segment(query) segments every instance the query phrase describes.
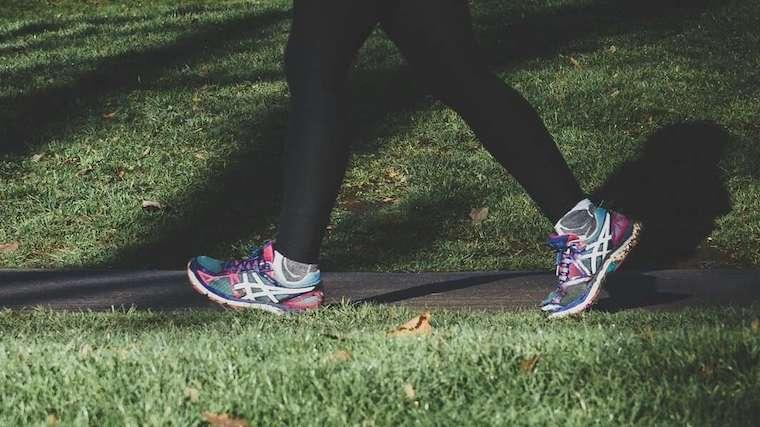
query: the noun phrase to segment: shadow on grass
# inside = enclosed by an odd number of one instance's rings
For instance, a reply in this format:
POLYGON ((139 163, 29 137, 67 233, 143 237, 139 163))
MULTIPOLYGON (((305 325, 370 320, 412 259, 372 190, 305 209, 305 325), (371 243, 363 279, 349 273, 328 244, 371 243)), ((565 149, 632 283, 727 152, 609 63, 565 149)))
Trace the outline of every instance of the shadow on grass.
POLYGON ((639 158, 624 165, 609 177, 604 185, 595 192, 594 198, 643 222, 645 228, 638 247, 626 262, 626 267, 645 269, 669 267, 691 256, 715 227, 715 219, 731 211, 731 201, 719 167, 719 163, 731 138, 727 131, 717 124, 706 121, 673 124, 658 130, 644 142, 642 153, 639 158))
POLYGON ((157 79, 170 67, 188 63, 209 55, 224 54, 227 44, 235 40, 260 38, 264 36, 266 29, 288 18, 288 13, 275 11, 269 11, 258 14, 247 14, 230 20, 221 25, 208 24, 171 43, 140 51, 102 59, 93 66, 93 70, 79 75, 73 82, 60 86, 52 86, 30 91, 20 95, 0 98, 0 154, 20 154, 39 144, 45 135, 66 133, 80 126, 87 114, 110 94, 128 92, 142 88, 143 82, 147 83, 157 79))
MULTIPOLYGON (((192 255, 226 247, 242 237, 266 233, 275 216, 279 186, 255 186, 258 177, 280 175, 279 152, 287 114, 284 109, 273 109, 254 123, 232 119, 228 131, 239 140, 257 139, 266 142, 232 158, 224 168, 169 205, 182 207, 186 211, 173 223, 163 223, 152 230, 147 241, 124 247, 100 265, 131 265, 178 268, 192 255), (232 205, 228 202, 232 194, 245 194, 232 205)), ((201 27, 174 43, 143 51, 106 59, 68 85, 37 90, 12 98, 0 98, 0 154, 19 154, 42 142, 45 135, 65 133, 75 129, 107 94, 130 92, 155 81, 170 67, 215 55, 228 53, 226 45, 235 40, 261 37, 268 28, 286 19, 289 13, 272 11, 236 18, 223 24, 201 27)), ((715 3, 707 1, 692 2, 685 10, 679 1, 671 0, 656 5, 652 2, 625 2, 623 8, 616 2, 602 1, 558 8, 549 12, 536 12, 518 19, 505 16, 497 6, 494 13, 479 13, 477 18, 486 20, 479 37, 496 66, 549 55, 586 37, 599 37, 637 30, 636 25, 651 22, 653 17, 666 18, 663 26, 677 26, 685 18, 715 3), (498 25, 505 21, 514 23, 510 26, 498 25)), ((431 222, 424 215, 470 205, 466 199, 420 195, 418 199, 406 201, 404 213, 386 224, 388 217, 358 213, 347 220, 357 222, 355 229, 372 230, 371 244, 378 254, 400 247, 397 237, 403 231, 410 241, 406 250, 410 253, 435 243, 447 223, 445 216, 431 222)), ((372 129, 388 112, 421 108, 427 105, 405 68, 367 72, 359 81, 359 96, 386 91, 389 86, 395 89, 362 113, 362 122, 353 124, 358 129, 372 129)), ((621 209, 651 221, 656 215, 637 206, 644 196, 638 193, 622 197, 638 189, 625 177, 647 175, 639 169, 648 165, 640 163, 628 168, 621 178, 614 178, 601 194, 618 196, 621 209)), ((696 236, 705 236, 707 218, 718 213, 708 213, 692 225, 700 227, 682 246, 695 246, 699 241, 696 236)), ((35 30, 34 24, 15 30, 15 36, 35 30)), ((659 227, 654 218, 654 231, 659 227)))

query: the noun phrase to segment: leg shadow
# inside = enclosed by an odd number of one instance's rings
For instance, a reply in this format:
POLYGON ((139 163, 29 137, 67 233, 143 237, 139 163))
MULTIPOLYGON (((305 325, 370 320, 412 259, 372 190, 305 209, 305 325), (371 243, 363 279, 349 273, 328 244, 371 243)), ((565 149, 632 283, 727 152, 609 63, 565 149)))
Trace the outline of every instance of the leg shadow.
POLYGON ((370 304, 388 304, 439 293, 443 293, 478 286, 496 281, 519 276, 534 275, 543 274, 539 272, 534 273, 516 272, 511 273, 483 274, 475 274, 469 277, 447 281, 430 283, 390 292, 358 300, 352 303, 355 305, 370 304))
POLYGON ((674 303, 690 297, 691 295, 668 292, 660 292, 657 287, 656 280, 654 277, 639 273, 624 273, 610 276, 605 285, 606 290, 610 296, 606 298, 600 299, 593 309, 595 311, 608 312, 612 313, 629 309, 674 303))
POLYGON ((693 255, 698 247, 715 228, 715 219, 731 211, 731 201, 718 165, 730 137, 726 130, 713 122, 700 121, 669 125, 655 132, 644 144, 642 154, 638 159, 624 165, 594 194, 594 198, 643 222, 645 229, 637 249, 626 262, 626 266, 638 268, 666 268, 693 255))

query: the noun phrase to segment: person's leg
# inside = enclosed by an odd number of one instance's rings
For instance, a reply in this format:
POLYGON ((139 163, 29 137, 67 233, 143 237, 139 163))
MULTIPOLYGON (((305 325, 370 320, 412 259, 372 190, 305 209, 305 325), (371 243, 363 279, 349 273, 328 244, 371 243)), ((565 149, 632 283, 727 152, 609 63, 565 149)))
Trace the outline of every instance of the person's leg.
POLYGON ((283 165, 284 172, 283 195, 276 242, 277 250, 289 259, 304 263, 317 264, 321 241, 343 177, 348 159, 348 144, 344 124, 347 119, 347 75, 357 52, 378 21, 375 0, 295 0, 293 21, 285 56, 285 68, 291 96, 290 113, 283 165))
POLYGON ((468 2, 464 0, 402 0, 384 14, 382 21, 383 27, 410 63, 430 85, 431 91, 459 113, 494 157, 516 178, 546 215, 554 222, 557 233, 549 241, 558 253, 557 272, 557 289, 541 303, 542 309, 552 312, 551 317, 561 317, 579 313, 590 307, 598 296, 606 274, 618 268, 637 241, 642 226, 620 214, 597 207, 587 200, 551 137, 535 111, 520 94, 489 72, 478 54, 471 27, 468 2))
MULTIPOLYGON (((193 288, 213 301, 234 307, 253 308, 280 313, 318 308, 324 299, 317 262, 320 243, 344 173, 348 157, 348 148, 343 125, 346 118, 346 80, 354 56, 377 22, 376 0, 295 0, 293 22, 286 52, 285 67, 291 94, 291 109, 283 165, 284 193, 276 246, 269 242, 253 251, 248 258, 226 262, 203 256, 195 257, 189 262, 187 272, 193 288)), ((273 177, 261 177, 264 182, 273 177)))
POLYGON ((466 121, 484 146, 493 156, 519 182, 549 219, 555 222, 585 196, 549 133, 534 109, 521 95, 490 72, 479 54, 472 30, 468 2, 464 0, 403 0, 385 12, 382 19, 383 28, 434 95, 451 107, 466 121))

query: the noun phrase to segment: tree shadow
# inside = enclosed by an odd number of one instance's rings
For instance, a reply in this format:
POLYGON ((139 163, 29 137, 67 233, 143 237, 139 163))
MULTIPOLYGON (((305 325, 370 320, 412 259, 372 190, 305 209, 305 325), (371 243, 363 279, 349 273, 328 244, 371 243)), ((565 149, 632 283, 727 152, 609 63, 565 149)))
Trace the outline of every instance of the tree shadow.
MULTIPOLYGON (((150 230, 148 242, 123 247, 99 266, 134 265, 178 268, 190 256, 227 247, 242 237, 268 233, 275 214, 280 189, 278 185, 264 186, 256 184, 259 176, 279 176, 281 143, 287 116, 286 109, 273 108, 254 122, 241 118, 231 121, 227 130, 242 142, 254 139, 264 142, 232 157, 223 170, 214 171, 207 180, 168 204, 187 209, 175 222, 163 223, 150 230), (245 194, 232 205, 228 202, 232 194, 245 194)), ((68 132, 80 126, 85 116, 108 94, 132 91, 155 83, 167 68, 230 52, 230 43, 236 40, 262 37, 268 29, 290 16, 289 12, 269 11, 238 17, 224 23, 204 25, 173 43, 105 59, 94 65, 94 70, 80 75, 70 84, 36 90, 13 97, 0 98, 0 154, 19 154, 42 142, 46 135, 68 132)), ((636 7, 632 1, 619 9, 614 2, 599 1, 579 6, 567 6, 547 12, 539 10, 517 20, 503 15, 501 8, 478 17, 491 20, 478 35, 496 66, 548 55, 573 44, 582 37, 601 36, 635 30, 635 26, 652 19, 652 1, 636 7), (505 20, 514 24, 507 26, 495 24, 505 20)), ((361 121, 353 122, 355 136, 368 132, 390 112, 423 108, 429 103, 404 66, 365 72, 356 79, 357 99, 385 95, 359 111, 361 121)), ((394 240, 400 230, 425 231, 423 239, 414 231, 408 251, 416 251, 435 242, 447 220, 425 221, 423 215, 444 210, 452 210, 467 200, 423 196, 406 202, 408 207, 421 210, 420 214, 396 218, 384 232, 382 216, 358 213, 350 220, 360 222, 360 228, 380 230, 371 241, 373 246, 380 249, 398 246, 394 240)), ((667 25, 675 25, 695 11, 702 10, 715 2, 701 1, 694 3, 681 15, 680 1, 668 0, 660 8, 661 15, 672 18, 667 25)), ((16 35, 35 30, 35 23, 16 30, 16 35)), ((266 72, 264 78, 276 78, 266 72)))
POLYGON ((393 206, 376 205, 363 207, 349 211, 347 215, 341 219, 340 226, 328 236, 329 247, 324 251, 321 262, 322 267, 328 270, 343 269, 363 269, 377 264, 379 259, 386 263, 403 262, 423 250, 430 250, 436 241, 452 237, 456 225, 471 206, 476 205, 476 193, 466 184, 456 188, 443 188, 438 192, 413 193, 406 199, 393 206), (330 248, 341 248, 331 252, 330 248))
POLYGON ((623 165, 607 179, 606 183, 594 193, 594 198, 643 222, 645 228, 638 246, 626 262, 626 267, 643 268, 661 268, 670 266, 692 255, 704 239, 709 236, 715 226, 715 219, 731 211, 731 200, 718 165, 731 138, 727 131, 718 124, 706 120, 668 125, 658 130, 644 142, 642 153, 639 158, 623 165))
POLYGON ((479 36, 480 44, 491 64, 498 67, 516 65, 522 60, 549 57, 570 46, 575 53, 597 49, 600 38, 621 34, 641 32, 641 25, 646 24, 647 34, 651 38, 655 30, 670 34, 686 21, 710 8, 722 6, 720 2, 713 0, 696 0, 692 1, 676 0, 606 0, 576 4, 566 4, 517 15, 512 4, 498 0, 488 0, 475 3, 476 18, 481 29, 479 36))
MULTIPOLYGON (((223 55, 231 41, 243 39, 256 39, 264 36, 267 29, 288 18, 288 13, 277 11, 267 11, 262 13, 250 13, 226 21, 223 25, 207 24, 173 42, 136 52, 132 52, 105 58, 94 64, 91 71, 83 73, 75 78, 73 82, 64 85, 45 87, 15 96, 0 97, 0 155, 19 154, 40 143, 44 135, 65 133, 80 126, 88 111, 111 93, 127 92, 141 88, 143 84, 156 80, 170 67, 191 62, 195 59, 215 54, 223 55)), ((31 29, 36 28, 35 24, 29 24, 31 29)))
POLYGON ((47 307, 53 309, 66 309, 109 310, 113 308, 128 308, 133 307, 141 309, 164 310, 199 309, 221 309, 219 305, 211 303, 186 286, 177 286, 186 280, 185 272, 167 271, 100 271, 86 270, 46 271, 32 270, 30 271, 0 271, 0 308, 23 309, 33 307, 47 307))

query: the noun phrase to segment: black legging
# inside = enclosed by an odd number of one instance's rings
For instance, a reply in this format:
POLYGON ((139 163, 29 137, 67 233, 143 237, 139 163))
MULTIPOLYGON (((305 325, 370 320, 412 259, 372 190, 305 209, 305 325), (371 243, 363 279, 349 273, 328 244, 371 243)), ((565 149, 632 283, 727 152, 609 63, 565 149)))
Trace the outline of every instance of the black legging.
POLYGON ((517 180, 551 221, 556 221, 585 196, 537 114, 524 98, 489 71, 477 52, 467 0, 294 0, 294 13, 291 31, 285 55, 285 69, 291 95, 291 107, 284 159, 284 195, 278 230, 277 247, 286 257, 302 262, 317 263, 319 249, 348 161, 348 144, 345 123, 348 117, 347 92, 347 76, 356 53, 378 23, 435 96, 452 108, 465 120, 485 147, 517 180))

